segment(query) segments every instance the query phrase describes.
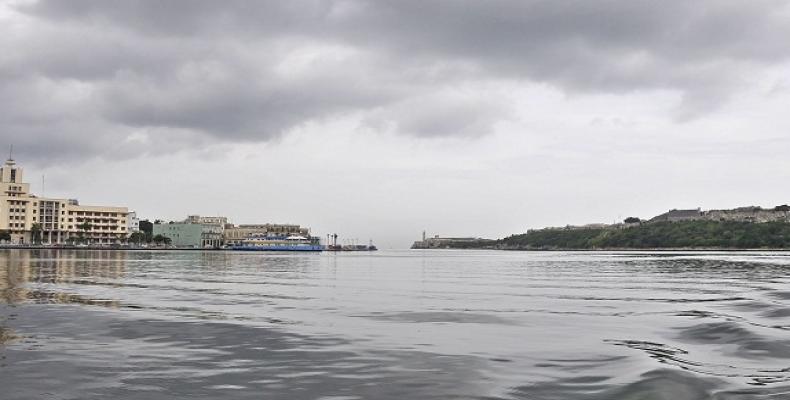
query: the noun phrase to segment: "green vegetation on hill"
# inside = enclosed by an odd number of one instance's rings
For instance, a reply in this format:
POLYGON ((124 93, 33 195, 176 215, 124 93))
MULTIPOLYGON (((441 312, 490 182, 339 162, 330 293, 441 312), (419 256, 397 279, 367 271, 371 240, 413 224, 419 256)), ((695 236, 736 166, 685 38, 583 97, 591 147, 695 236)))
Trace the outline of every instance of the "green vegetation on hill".
POLYGON ((640 249, 667 248, 733 248, 737 249, 768 248, 790 248, 790 223, 780 222, 757 223, 725 221, 686 221, 684 222, 659 222, 618 229, 605 228, 565 230, 561 229, 552 229, 531 231, 525 234, 514 235, 497 241, 496 247, 507 249, 623 249, 627 248, 640 249))

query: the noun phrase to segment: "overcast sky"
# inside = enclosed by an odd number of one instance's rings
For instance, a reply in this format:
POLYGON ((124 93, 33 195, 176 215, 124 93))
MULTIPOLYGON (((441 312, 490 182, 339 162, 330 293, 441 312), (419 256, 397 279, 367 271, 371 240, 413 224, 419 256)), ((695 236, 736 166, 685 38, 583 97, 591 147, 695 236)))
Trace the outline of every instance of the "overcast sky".
POLYGON ((41 175, 46 175, 46 196, 78 197, 85 204, 126 205, 146 218, 183 219, 187 214, 226 215, 236 223, 289 222, 310 226, 317 235, 336 232, 345 238, 372 239, 381 247, 405 247, 422 234, 499 237, 536 227, 613 221, 629 216, 650 217, 671 208, 720 208, 747 205, 771 206, 790 202, 790 2, 777 0, 579 1, 488 0, 448 1, 404 0, 213 1, 0 0, 0 146, 12 145, 36 193, 42 193, 41 175))

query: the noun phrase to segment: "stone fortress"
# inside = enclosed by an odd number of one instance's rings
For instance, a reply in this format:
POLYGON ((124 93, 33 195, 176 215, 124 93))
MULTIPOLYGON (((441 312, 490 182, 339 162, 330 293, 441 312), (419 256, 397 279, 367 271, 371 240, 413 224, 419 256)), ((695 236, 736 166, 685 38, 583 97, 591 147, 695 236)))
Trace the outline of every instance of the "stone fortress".
POLYGON ((713 210, 689 209, 684 210, 674 209, 650 219, 648 222, 663 222, 694 221, 698 220, 717 221, 725 221, 748 222, 760 223, 771 222, 786 222, 790 221, 790 206, 784 205, 769 209, 756 206, 741 207, 733 209, 717 209, 713 210))

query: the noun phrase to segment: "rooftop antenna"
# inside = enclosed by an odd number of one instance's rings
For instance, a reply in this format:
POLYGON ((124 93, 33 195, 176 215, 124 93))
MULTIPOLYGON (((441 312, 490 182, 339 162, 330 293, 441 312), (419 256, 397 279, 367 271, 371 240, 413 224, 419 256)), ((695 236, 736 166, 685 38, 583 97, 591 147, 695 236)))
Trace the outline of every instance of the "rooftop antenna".
POLYGON ((42 174, 42 197, 46 197, 45 192, 45 176, 46 175, 42 174))
POLYGON ((13 159, 13 144, 10 145, 9 154, 9 161, 12 161, 13 159))

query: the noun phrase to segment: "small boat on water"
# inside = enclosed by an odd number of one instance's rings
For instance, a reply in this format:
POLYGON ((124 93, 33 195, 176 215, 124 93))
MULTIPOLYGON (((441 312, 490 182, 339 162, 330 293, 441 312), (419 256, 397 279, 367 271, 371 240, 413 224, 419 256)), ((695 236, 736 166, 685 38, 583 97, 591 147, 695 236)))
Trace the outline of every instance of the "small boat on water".
POLYGON ((242 243, 229 247, 233 250, 244 251, 289 251, 312 252, 319 252, 324 250, 323 246, 318 242, 318 238, 299 236, 300 235, 285 236, 263 235, 251 235, 240 242, 242 243))

